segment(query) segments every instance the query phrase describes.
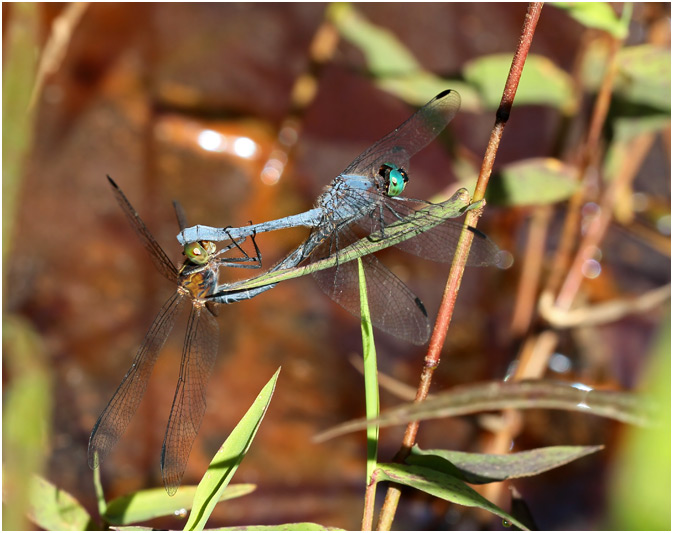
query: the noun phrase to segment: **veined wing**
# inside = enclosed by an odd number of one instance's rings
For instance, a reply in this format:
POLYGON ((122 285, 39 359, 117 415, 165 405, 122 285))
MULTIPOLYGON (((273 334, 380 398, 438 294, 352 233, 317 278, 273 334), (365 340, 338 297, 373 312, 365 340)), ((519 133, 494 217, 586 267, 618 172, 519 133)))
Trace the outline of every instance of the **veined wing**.
MULTIPOLYGON (((419 298, 396 276, 372 255, 364 255, 362 259, 367 285, 367 290, 372 322, 374 326, 392 335, 418 345, 426 343, 430 334, 430 326, 425 308, 419 298)), ((359 283, 357 261, 350 261, 333 268, 316 272, 312 274, 321 289, 333 300, 355 316, 360 317, 359 283)), ((322 259, 351 244, 358 239, 350 228, 343 228, 332 239, 328 239, 314 250, 310 257, 312 262, 322 259)))
POLYGON ((453 90, 446 90, 439 94, 421 108, 402 124, 370 147, 359 156, 344 170, 342 174, 356 174, 369 177, 384 163, 392 163, 408 170, 408 160, 435 139, 438 135, 456 115, 460 107, 461 100, 459 94, 453 90))
POLYGON ((219 328, 215 318, 207 307, 194 305, 191 311, 184 345, 179 378, 162 449, 161 460, 162 475, 166 491, 172 496, 180 485, 192 447, 206 409, 206 386, 211 373, 216 356, 219 337, 219 328))
POLYGON ((149 253, 155 266, 160 273, 169 280, 177 284, 178 276, 178 270, 162 248, 154 238, 136 211, 130 203, 116 183, 107 175, 118 203, 138 236, 149 253))
POLYGON ((91 468, 97 468, 114 446, 126 429, 137 409, 143 396, 154 365, 161 350, 174 325, 177 313, 185 299, 181 293, 176 291, 163 306, 156 317, 136 355, 132 365, 123 379, 112 398, 95 424, 90 437, 88 449, 88 463, 91 468))
POLYGON ((188 225, 186 215, 184 210, 182 206, 179 201, 175 200, 174 199, 173 204, 176 217, 180 231, 184 230, 188 225))
MULTIPOLYGON (((442 220, 438 225, 396 245, 401 250, 429 260, 448 263, 452 261, 460 235, 465 226, 460 220, 442 220)), ((399 198, 385 198, 370 215, 359 220, 358 225, 368 234, 373 235, 377 238, 385 238, 385 227, 411 216, 417 211, 428 206, 429 202, 398 197, 399 198)), ((472 232, 473 238, 467 262, 467 266, 483 266, 498 265, 500 258, 500 251, 497 245, 479 230, 468 226, 468 231, 472 232)), ((432 216, 427 213, 426 217, 432 216)))

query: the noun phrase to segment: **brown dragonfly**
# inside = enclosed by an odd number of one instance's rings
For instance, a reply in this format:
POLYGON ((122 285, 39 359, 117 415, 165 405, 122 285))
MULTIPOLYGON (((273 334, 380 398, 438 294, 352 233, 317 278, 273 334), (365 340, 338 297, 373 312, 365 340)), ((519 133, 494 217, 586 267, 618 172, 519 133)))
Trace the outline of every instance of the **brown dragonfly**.
MULTIPOLYGON (((131 225, 147 250, 160 273, 178 288, 165 303, 151 325, 128 371, 111 399, 97 421, 90 436, 88 450, 88 464, 93 469, 97 468, 113 448, 128 426, 139 405, 147 386, 152 369, 181 309, 190 302, 191 306, 183 349, 179 376, 161 453, 161 468, 164 485, 169 495, 174 495, 181 482, 192 446, 198 432, 206 407, 206 388, 218 350, 219 328, 216 318, 216 303, 207 300, 217 289, 218 267, 261 268, 261 254, 252 235, 256 256, 251 258, 240 246, 246 238, 235 240, 218 251, 215 244, 209 241, 199 241, 184 246, 185 263, 178 269, 157 242, 116 183, 108 176, 113 193, 131 225), (234 248, 242 253, 240 257, 220 257, 234 248)), ((268 286, 233 294, 228 303, 247 299, 272 287, 268 286)), ((178 202, 173 202, 181 231, 187 226, 184 213, 178 202)))

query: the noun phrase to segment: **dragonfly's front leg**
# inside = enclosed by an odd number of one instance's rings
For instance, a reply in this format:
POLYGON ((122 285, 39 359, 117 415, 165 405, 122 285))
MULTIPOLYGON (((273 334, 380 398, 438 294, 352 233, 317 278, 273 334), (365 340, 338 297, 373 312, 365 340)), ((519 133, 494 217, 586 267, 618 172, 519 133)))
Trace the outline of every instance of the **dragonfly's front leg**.
POLYGON ((256 241, 256 232, 253 231, 251 237, 255 250, 255 257, 250 257, 248 253, 240 246, 245 239, 245 238, 237 240, 231 238, 232 244, 228 245, 225 249, 218 251, 216 255, 220 255, 223 251, 231 250, 234 246, 242 253, 243 257, 223 258, 217 259, 218 266, 225 265, 240 268, 250 268, 257 269, 262 267, 262 259, 261 252, 256 241), (245 263, 253 263, 251 264, 243 264, 245 263))

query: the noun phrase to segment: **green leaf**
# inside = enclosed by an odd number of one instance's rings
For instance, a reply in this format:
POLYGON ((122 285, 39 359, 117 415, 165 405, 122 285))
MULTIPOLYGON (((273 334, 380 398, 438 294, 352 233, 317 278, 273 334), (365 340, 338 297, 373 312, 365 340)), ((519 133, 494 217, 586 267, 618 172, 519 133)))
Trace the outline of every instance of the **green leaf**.
MULTIPOLYGON (((670 119, 671 103, 671 54, 670 49, 647 44, 635 46, 621 48, 617 55, 617 73, 614 83, 613 91, 616 96, 630 104, 649 108, 650 112, 658 112, 670 119)), ((587 50, 581 68, 583 84, 590 90, 598 91, 607 67, 609 50, 607 44, 602 41, 593 41, 587 50)), ((643 111, 639 110, 637 115, 646 115, 643 111)))
POLYGON ((607 150, 604 165, 604 176, 607 181, 613 180, 629 161, 627 161, 631 156, 631 142, 636 138, 645 134, 659 132, 664 130, 670 126, 670 116, 662 114, 656 114, 634 117, 621 117, 615 120, 613 124, 614 133, 609 146, 607 150))
POLYGON ((331 3, 328 9, 328 17, 335 25, 343 37, 361 50, 364 56, 371 73, 376 77, 395 76, 405 75, 420 70, 420 65, 408 49, 389 31, 372 24, 365 18, 349 3, 331 3))
POLYGON ((665 422, 659 427, 647 428, 628 428, 623 437, 617 450, 610 487, 610 523, 604 525, 612 530, 671 531, 671 317, 670 310, 661 317, 658 334, 646 359, 648 363, 639 387, 656 397, 662 407, 661 419, 665 422))
POLYGON ((472 507, 479 507, 505 519, 523 530, 528 529, 516 519, 486 499, 459 479, 451 475, 420 466, 415 466, 395 464, 381 464, 375 473, 378 481, 386 480, 414 488, 444 500, 453 502, 457 504, 472 507))
POLYGON ((595 446, 553 446, 515 453, 500 455, 470 453, 447 450, 421 450, 418 446, 414 446, 410 455, 404 462, 413 465, 422 466, 457 477, 468 483, 479 484, 502 481, 507 479, 533 476, 561 466, 580 458, 603 449, 601 445, 595 446))
POLYGON ((33 474, 42 472, 46 461, 47 445, 50 441, 51 429, 52 382, 44 344, 39 334, 29 322, 15 315, 5 314, 3 318, 3 366, 12 378, 3 392, 3 486, 3 527, 7 530, 25 529, 25 517, 31 497, 31 480, 33 474))
POLYGON ((578 186, 576 169, 554 158, 532 158, 515 162, 502 167, 498 173, 492 177, 486 199, 488 203, 496 205, 511 206, 545 205, 567 200, 577 190, 578 186))
POLYGON ((45 479, 38 476, 33 476, 30 489, 30 503, 28 511, 28 518, 42 529, 54 531, 80 531, 91 529, 92 525, 90 515, 82 505, 69 493, 59 488, 45 479))
MULTIPOLYGON (((531 54, 527 57, 526 62, 516 94, 515 105, 546 105, 561 109, 572 104, 573 99, 571 77, 547 58, 543 56, 531 54)), ((512 62, 512 54, 496 54, 480 57, 466 64, 463 69, 464 77, 467 81, 477 87, 486 108, 496 110, 500 104, 503 90, 512 62)))
POLYGON ((552 5, 567 12, 572 18, 589 28, 599 29, 607 32, 617 39, 624 39, 628 34, 628 25, 627 21, 622 21, 617 15, 611 5, 605 2, 553 2, 552 5))
POLYGON ((478 111, 481 107, 478 94, 471 86, 461 81, 441 78, 424 69, 404 44, 390 31, 373 24, 364 17, 349 3, 332 3, 328 9, 328 17, 339 31, 342 37, 360 50, 364 57, 369 71, 380 88, 413 105, 423 105, 432 97, 448 88, 456 90, 461 94, 463 110, 478 111))
MULTIPOLYGON (((197 490, 197 486, 181 486, 173 497, 168 496, 164 488, 159 488, 140 491, 116 499, 108 503, 106 512, 102 516, 110 525, 127 525, 152 519, 157 517, 179 515, 184 511, 190 510, 197 490)), ((219 502, 240 497, 253 492, 257 486, 253 484, 237 484, 228 486, 219 496, 219 502)))
MULTIPOLYGON (((605 417, 636 425, 651 425, 655 423, 654 406, 637 395, 618 391, 595 390, 584 385, 542 380, 524 380, 511 382, 496 381, 458 387, 448 392, 432 396, 420 403, 406 403, 383 412, 377 421, 381 427, 395 425, 406 424, 413 421, 470 414, 486 411, 496 411, 504 409, 555 409, 573 411, 605 417)), ((323 441, 347 433, 364 429, 367 425, 367 419, 358 419, 337 426, 315 437, 314 441, 323 441)), ((655 413, 658 424, 659 413, 655 413)))
POLYGON ((670 48, 663 48, 652 45, 646 44, 637 46, 627 47, 621 50, 618 55, 619 75, 615 82, 615 92, 628 101, 660 109, 670 114, 671 106, 671 55, 670 48))
POLYGON ((20 203, 17 199, 26 156, 32 141, 33 129, 33 114, 29 107, 30 98, 35 84, 39 48, 43 35, 42 22, 39 4, 31 2, 17 2, 12 5, 11 17, 7 17, 7 28, 3 27, 3 66, 2 89, 3 94, 2 117, 2 130, 6 133, 2 137, 2 233, 3 261, 11 250, 15 212, 20 203))
POLYGON ((465 189, 459 189, 452 197, 445 201, 437 204, 431 204, 402 220, 386 226, 384 239, 373 234, 359 240, 335 254, 325 259, 303 266, 269 272, 257 277, 226 285, 222 284, 217 288, 223 292, 247 289, 266 285, 302 276, 317 271, 335 266, 381 250, 413 237, 436 226, 448 219, 461 216, 467 211, 481 207, 484 201, 470 203, 469 192, 465 189))
POLYGON ((239 526, 228 528, 217 528, 221 531, 299 531, 344 531, 343 529, 327 527, 322 525, 308 522, 304 523, 292 523, 268 526, 239 526))
MULTIPOLYGON (((364 269, 360 258, 358 258, 359 287, 361 306, 361 327, 363 347, 366 411, 367 419, 378 419, 380 408, 378 382, 377 361, 373 330, 367 296, 367 288, 364 269)), ((367 427, 367 453, 366 484, 371 483, 371 478, 377 462, 379 431, 378 425, 374 424, 367 427)))
POLYGON ((184 530, 202 530, 206 522, 244 457, 252 442, 268 408, 280 370, 279 368, 257 397, 252 405, 231 433, 214 457, 205 475, 199 484, 194 499, 193 508, 184 530))

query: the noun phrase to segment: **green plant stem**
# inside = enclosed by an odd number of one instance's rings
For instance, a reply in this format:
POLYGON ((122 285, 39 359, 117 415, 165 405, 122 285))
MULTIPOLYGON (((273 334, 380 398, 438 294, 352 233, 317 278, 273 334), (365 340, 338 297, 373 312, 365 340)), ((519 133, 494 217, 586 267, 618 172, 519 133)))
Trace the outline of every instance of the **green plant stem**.
MULTIPOLYGON (((542 8, 542 3, 530 3, 526 14, 521 36, 504 89, 500 105, 496 113, 496 121, 490 136, 473 197, 473 202, 484 199, 486 190, 505 125, 509 117, 518 85, 542 8)), ((430 341, 429 349, 426 355, 415 402, 422 402, 427 396, 435 369, 439 365, 441 349, 444 344, 450 324, 472 239, 470 232, 464 231, 461 235, 448 278, 438 316, 430 341)), ((388 490, 379 517, 378 530, 387 530, 391 528, 401 493, 397 487, 391 486, 388 490)), ((395 457, 395 461, 402 461, 409 453, 416 439, 419 423, 413 422, 407 426, 401 448, 395 457)), ((474 210, 467 214, 466 223, 475 228, 482 210, 474 210)))

